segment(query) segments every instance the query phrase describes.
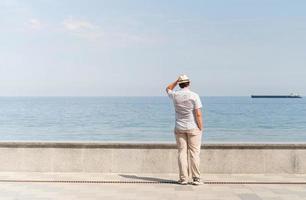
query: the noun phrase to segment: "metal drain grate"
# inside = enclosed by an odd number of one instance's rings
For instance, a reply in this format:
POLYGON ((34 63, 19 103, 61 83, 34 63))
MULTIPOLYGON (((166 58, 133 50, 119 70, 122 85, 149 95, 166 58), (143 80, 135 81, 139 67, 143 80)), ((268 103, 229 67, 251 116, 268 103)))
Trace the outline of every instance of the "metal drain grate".
POLYGON ((27 182, 32 183, 30 182, 37 183, 79 183, 98 184, 177 184, 177 182, 175 181, 122 181, 118 180, 110 181, 111 180, 103 181, 93 181, 85 180, 87 181, 75 180, 3 180, 3 178, 0 182, 27 182))
POLYGON ((274 185, 272 184, 279 185, 277 184, 290 185, 305 185, 306 183, 306 182, 276 182, 278 181, 272 182, 270 182, 266 181, 268 182, 258 181, 205 181, 202 183, 207 184, 269 184, 274 185))
MULTIPOLYGON (((12 180, 0 179, 0 182, 5 183, 56 183, 74 183, 95 184, 179 184, 175 181, 124 181, 116 180, 94 181, 87 180, 81 181, 83 180, 21 180, 23 179, 17 180, 12 180)), ((204 184, 213 184, 217 185, 232 184, 271 184, 279 185, 277 184, 288 185, 306 185, 306 182, 298 182, 300 181, 294 182, 273 182, 253 181, 203 181, 204 184)))

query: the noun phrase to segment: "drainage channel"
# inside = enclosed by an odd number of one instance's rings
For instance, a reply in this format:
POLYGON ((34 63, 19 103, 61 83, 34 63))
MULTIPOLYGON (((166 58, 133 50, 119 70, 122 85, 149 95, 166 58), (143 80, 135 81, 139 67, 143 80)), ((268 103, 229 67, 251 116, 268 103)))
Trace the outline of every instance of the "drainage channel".
MULTIPOLYGON (((85 181, 79 180, 20 180, 10 180, 0 179, 0 183, 52 183, 74 183, 95 184, 179 184, 175 181, 132 181, 112 180, 107 180, 103 181, 103 180, 96 181, 84 180, 85 181)), ((203 181, 203 184, 217 185, 234 184, 267 184, 274 185, 272 184, 279 185, 279 184, 286 185, 306 185, 306 182, 301 182, 297 181, 293 182, 280 182, 276 181, 274 182, 254 181, 203 181)))

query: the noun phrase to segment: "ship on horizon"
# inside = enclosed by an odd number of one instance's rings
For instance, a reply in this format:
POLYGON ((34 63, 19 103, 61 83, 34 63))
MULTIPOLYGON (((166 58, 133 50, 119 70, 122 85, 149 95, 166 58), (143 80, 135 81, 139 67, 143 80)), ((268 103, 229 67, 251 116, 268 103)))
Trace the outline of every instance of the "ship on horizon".
POLYGON ((251 98, 301 98, 303 97, 297 94, 293 94, 293 93, 289 95, 251 95, 251 98))

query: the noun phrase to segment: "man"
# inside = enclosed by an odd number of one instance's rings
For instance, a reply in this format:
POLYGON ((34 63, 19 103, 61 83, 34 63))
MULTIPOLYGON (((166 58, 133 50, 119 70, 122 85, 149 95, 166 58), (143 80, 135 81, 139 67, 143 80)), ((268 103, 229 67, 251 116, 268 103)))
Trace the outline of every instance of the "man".
POLYGON ((201 140, 203 128, 202 115, 201 109, 202 105, 199 95, 191 91, 189 87, 190 83, 189 79, 186 75, 182 75, 174 82, 168 85, 166 89, 168 95, 173 101, 175 109, 176 116, 175 129, 175 133, 178 150, 179 179, 178 183, 184 185, 188 184, 188 151, 190 154, 190 167, 191 173, 193 180, 192 185, 199 185, 203 183, 200 180, 200 172, 199 168, 200 160, 200 156, 201 140), (177 84, 178 84, 181 89, 177 91, 173 91, 177 84))

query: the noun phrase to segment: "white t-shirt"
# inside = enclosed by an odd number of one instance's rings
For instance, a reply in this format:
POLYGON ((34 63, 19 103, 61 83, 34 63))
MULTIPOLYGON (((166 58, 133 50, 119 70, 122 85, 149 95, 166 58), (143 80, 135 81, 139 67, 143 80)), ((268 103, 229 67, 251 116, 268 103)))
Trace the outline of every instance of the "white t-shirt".
POLYGON ((196 122, 196 118, 194 110, 202 107, 202 104, 199 95, 193 92, 187 87, 177 91, 167 90, 168 95, 173 101, 175 107, 176 117, 175 129, 178 130, 189 130, 198 129, 197 123, 196 122))

